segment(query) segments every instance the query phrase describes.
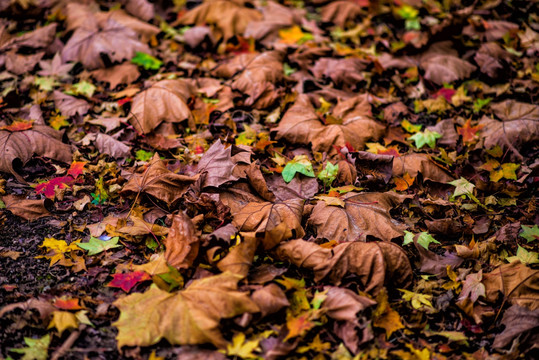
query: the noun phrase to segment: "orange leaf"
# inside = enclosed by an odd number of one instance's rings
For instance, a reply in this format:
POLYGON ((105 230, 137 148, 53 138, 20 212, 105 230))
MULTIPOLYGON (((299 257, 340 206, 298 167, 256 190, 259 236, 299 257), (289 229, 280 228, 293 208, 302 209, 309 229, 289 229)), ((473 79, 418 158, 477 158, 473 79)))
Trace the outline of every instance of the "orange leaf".
POLYGON ((463 127, 459 127, 457 130, 458 134, 462 136, 463 140, 464 143, 468 143, 473 142, 476 138, 477 134, 484 126, 485 125, 481 125, 471 126, 471 119, 468 119, 464 125, 463 127))
POLYGON ((406 171, 402 177, 396 177, 394 178, 395 186, 396 184, 395 190, 399 191, 403 191, 408 189, 414 182, 415 181, 415 177, 411 177, 408 173, 406 171))
POLYGON ((0 130, 6 130, 12 132, 22 131, 30 129, 33 127, 33 120, 16 120, 18 121, 14 121, 11 125, 8 125, 0 127, 0 130))

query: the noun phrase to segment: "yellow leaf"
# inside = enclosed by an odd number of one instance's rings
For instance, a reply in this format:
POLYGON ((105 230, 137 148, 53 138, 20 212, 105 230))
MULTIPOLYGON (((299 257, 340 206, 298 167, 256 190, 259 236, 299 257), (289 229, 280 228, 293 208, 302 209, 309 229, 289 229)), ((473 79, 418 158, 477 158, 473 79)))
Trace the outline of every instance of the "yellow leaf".
POLYGON ((389 339, 393 332, 404 328, 399 313, 389 306, 387 293, 383 289, 377 297, 378 306, 373 315, 374 320, 373 325, 377 327, 383 328, 386 332, 386 338, 389 339))
POLYGON ((159 274, 169 273, 168 265, 165 258, 164 253, 160 254, 155 254, 151 257, 149 262, 144 264, 138 265, 133 265, 132 268, 133 271, 144 271, 152 276, 159 274))
POLYGON ((75 250, 80 250, 77 244, 81 240, 74 241, 68 245, 65 240, 59 240, 52 238, 45 238, 43 242, 39 247, 45 247, 48 252, 47 255, 37 256, 35 258, 45 258, 50 259, 50 266, 51 266, 58 262, 62 262, 66 260, 65 254, 75 250))
POLYGON ((304 353, 310 351, 321 353, 321 352, 325 353, 331 348, 331 344, 328 342, 322 342, 319 334, 317 334, 311 343, 310 343, 306 346, 302 346, 297 348, 296 352, 300 353, 304 353))
POLYGON ((510 163, 504 163, 506 164, 502 164, 503 177, 507 179, 513 180, 517 180, 516 171, 520 166, 520 164, 510 163))
POLYGON ((223 338, 219 329, 220 319, 229 318, 248 312, 259 312, 258 306, 250 299, 249 294, 237 290, 237 284, 241 277, 227 272, 218 275, 195 280, 184 290, 174 293, 169 293, 153 286, 144 293, 135 293, 117 300, 113 303, 120 311, 120 318, 112 325, 118 328, 117 342, 119 349, 123 346, 149 346, 157 343, 162 339, 168 340, 171 344, 188 345, 210 343, 222 348, 226 347, 227 343, 223 338))
POLYGON ((74 329, 78 328, 78 323, 79 323, 75 314, 65 311, 53 311, 53 318, 50 323, 47 329, 56 328, 61 336, 64 330, 70 329, 74 329))
POLYGON ((290 339, 295 337, 304 335, 311 329, 317 325, 316 323, 312 321, 313 315, 316 312, 308 311, 296 317, 288 317, 286 324, 289 332, 283 341, 285 342, 290 339))
POLYGON ((427 308, 434 309, 432 304, 429 299, 432 299, 432 295, 428 295, 417 293, 402 289, 399 289, 399 291, 403 292, 402 298, 406 301, 410 301, 413 308, 416 309, 422 309, 426 306, 427 308))
POLYGON ((165 357, 157 356, 155 350, 153 350, 148 359, 149 360, 165 360, 165 357))
POLYGON ((300 42, 312 39, 312 35, 308 33, 304 33, 299 26, 296 25, 290 28, 279 30, 279 35, 281 39, 281 42, 287 44, 291 45, 300 43, 300 42))
POLYGON ((57 115, 49 121, 50 126, 54 129, 57 130, 61 129, 60 128, 69 126, 69 122, 67 121, 65 116, 59 115, 57 115))
POLYGON ((255 351, 259 351, 259 340, 250 340, 246 341, 246 337, 244 333, 240 333, 235 335, 232 341, 232 344, 227 345, 226 354, 230 356, 237 356, 244 359, 257 357, 258 356, 252 352, 255 351))

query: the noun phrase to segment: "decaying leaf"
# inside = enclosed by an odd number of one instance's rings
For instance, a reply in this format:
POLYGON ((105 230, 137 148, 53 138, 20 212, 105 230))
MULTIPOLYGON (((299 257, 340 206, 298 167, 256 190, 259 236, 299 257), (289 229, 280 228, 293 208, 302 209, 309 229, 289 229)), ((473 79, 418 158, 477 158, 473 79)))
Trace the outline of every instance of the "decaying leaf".
POLYGON ((186 289, 175 293, 169 293, 153 286, 144 293, 136 293, 115 301, 114 305, 120 310, 120 317, 113 325, 119 329, 117 339, 119 348, 126 346, 147 346, 155 344, 163 338, 173 344, 182 345, 212 343, 220 348, 227 345, 219 330, 219 319, 233 317, 248 312, 259 312, 257 305, 251 300, 247 294, 237 290, 237 283, 240 277, 226 273, 193 281, 186 289))
POLYGON ((50 204, 50 200, 47 199, 43 200, 34 200, 22 198, 18 196, 14 195, 7 195, 2 197, 2 201, 5 203, 6 209, 13 213, 13 214, 21 217, 26 220, 31 221, 44 217, 52 215, 47 209, 45 205, 48 201, 50 204))
POLYGON ((262 239, 262 244, 265 249, 270 249, 276 246, 282 241, 295 238, 300 238, 305 234, 301 224, 301 219, 303 211, 304 200, 300 199, 292 199, 277 203, 263 202, 252 202, 243 207, 239 213, 234 214, 233 224, 241 231, 248 232, 253 232, 261 235, 262 239))
POLYGON ((277 252, 281 258, 288 260, 297 266, 310 269, 314 272, 314 279, 318 282, 326 278, 334 284, 339 285, 344 277, 349 274, 357 276, 357 281, 366 292, 376 294, 386 285, 398 287, 406 287, 410 285, 412 276, 410 263, 403 250, 395 244, 388 242, 376 242, 366 243, 354 241, 340 244, 330 249, 322 247, 314 243, 303 240, 293 240, 278 246, 277 252))
POLYGON ((165 252, 165 257, 168 263, 169 264, 177 268, 186 268, 190 267, 198 254, 199 244, 199 240, 195 233, 195 228, 189 217, 181 212, 174 216, 172 224, 165 242, 166 251, 165 252))
POLYGON ((379 239, 389 241, 396 237, 402 236, 403 232, 406 227, 391 217, 389 211, 409 197, 390 192, 382 193, 360 193, 350 192, 340 197, 344 202, 344 208, 335 206, 328 205, 326 202, 320 201, 316 204, 308 221, 308 225, 314 227, 318 238, 324 238, 329 240, 342 241, 355 241, 360 240, 365 241, 368 236, 373 236, 379 239))

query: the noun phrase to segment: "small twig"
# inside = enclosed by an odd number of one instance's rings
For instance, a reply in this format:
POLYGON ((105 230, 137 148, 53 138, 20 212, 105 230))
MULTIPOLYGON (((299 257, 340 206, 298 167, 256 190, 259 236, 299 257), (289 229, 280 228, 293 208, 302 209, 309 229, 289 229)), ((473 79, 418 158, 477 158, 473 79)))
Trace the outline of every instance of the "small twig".
POLYGON ((78 338, 82 332, 86 327, 86 325, 85 324, 81 324, 77 330, 72 332, 62 345, 57 349, 55 350, 51 356, 51 360, 57 360, 65 355, 69 350, 78 338))

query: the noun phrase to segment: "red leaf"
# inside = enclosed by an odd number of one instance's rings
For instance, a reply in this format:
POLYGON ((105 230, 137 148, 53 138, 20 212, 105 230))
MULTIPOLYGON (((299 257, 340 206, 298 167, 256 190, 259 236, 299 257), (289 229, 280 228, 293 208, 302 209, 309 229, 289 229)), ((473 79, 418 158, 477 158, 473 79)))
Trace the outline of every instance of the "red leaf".
POLYGON ((73 177, 68 175, 69 176, 65 176, 54 178, 46 182, 40 184, 36 186, 36 194, 44 194, 48 199, 54 199, 55 195, 55 188, 57 187, 60 189, 66 188, 76 180, 73 177))
POLYGON ((117 273, 112 275, 114 279, 106 286, 120 288, 126 292, 129 292, 137 283, 149 280, 151 280, 150 275, 143 271, 135 271, 137 272, 125 273, 117 273))
POLYGON ((6 130, 12 132, 22 131, 30 129, 33 127, 33 120, 23 120, 19 121, 15 121, 10 125, 8 125, 0 127, 0 130, 6 130))
POLYGON ((69 175, 73 177, 75 179, 80 175, 83 173, 84 167, 86 163, 87 162, 73 162, 70 167, 67 173, 67 175, 69 175))
POLYGON ((67 298, 69 299, 61 298, 57 298, 54 303, 54 306, 59 309, 66 310, 79 310, 84 308, 79 304, 79 299, 77 298, 67 298))
POLYGON ((442 88, 434 95, 434 98, 436 98, 440 96, 443 96, 446 100, 450 102, 452 97, 456 92, 454 89, 442 88))

